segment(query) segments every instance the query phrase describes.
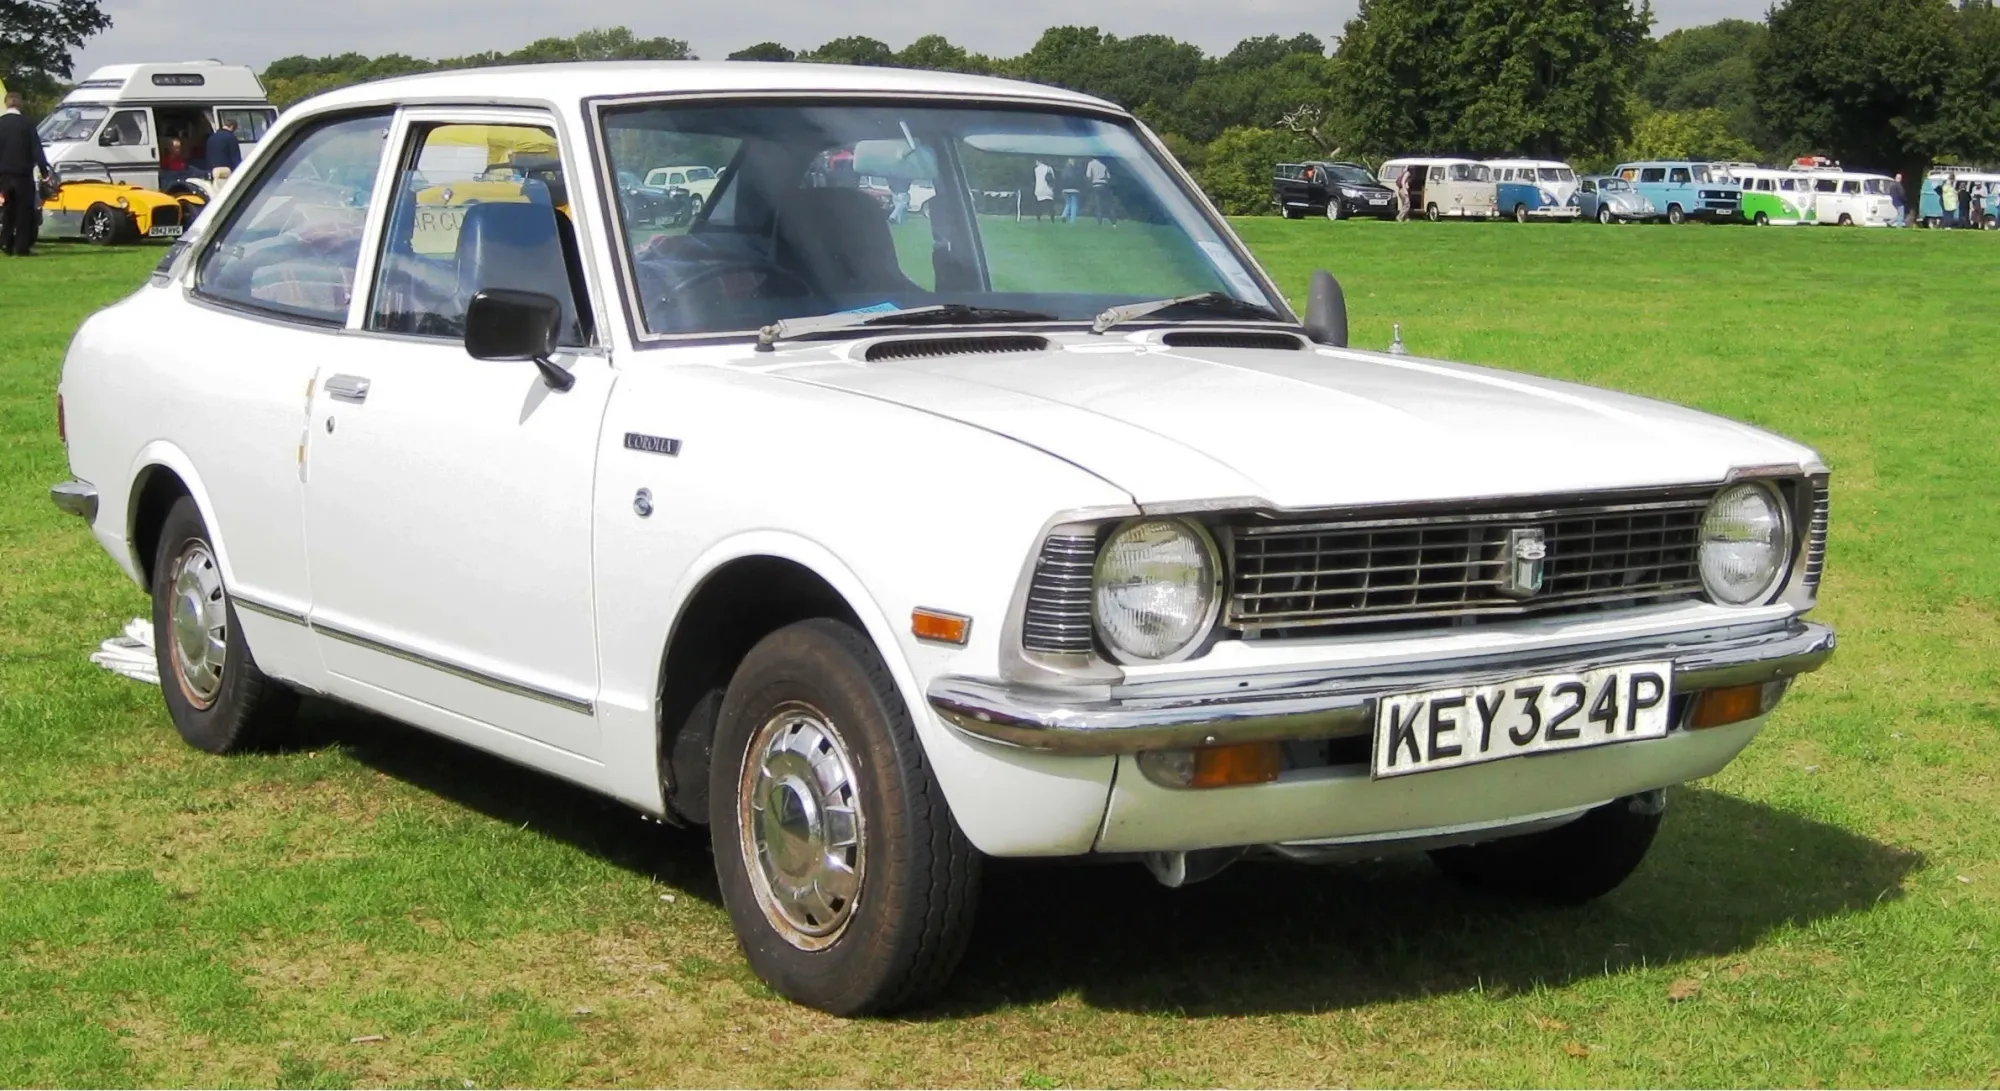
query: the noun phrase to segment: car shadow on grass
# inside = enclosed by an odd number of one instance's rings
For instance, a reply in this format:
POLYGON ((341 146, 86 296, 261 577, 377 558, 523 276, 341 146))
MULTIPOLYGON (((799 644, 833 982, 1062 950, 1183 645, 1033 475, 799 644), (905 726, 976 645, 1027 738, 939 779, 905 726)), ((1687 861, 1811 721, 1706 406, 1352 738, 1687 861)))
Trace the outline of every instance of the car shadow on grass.
MULTIPOLYGON (((943 999, 917 1018, 953 1018, 1072 994, 1105 1009, 1215 1015, 1318 1011, 1467 990, 1520 991, 1646 966, 1748 951, 1773 931, 1866 909, 1902 896, 1905 877, 1922 865, 1921 854, 1866 839, 1839 827, 1711 790, 1687 787, 1673 792, 1664 828, 1639 872, 1608 897, 1584 907, 1558 908, 1499 898, 1450 882, 1419 856, 1329 867, 1246 861, 1207 881, 1175 891, 1161 887, 1137 863, 1085 864, 1010 860, 990 861, 971 949, 943 999)), ((664 828, 595 793, 367 713, 314 700, 303 717, 315 745, 337 743, 362 763, 469 809, 574 846, 635 874, 648 876, 719 905, 706 830, 664 828)))

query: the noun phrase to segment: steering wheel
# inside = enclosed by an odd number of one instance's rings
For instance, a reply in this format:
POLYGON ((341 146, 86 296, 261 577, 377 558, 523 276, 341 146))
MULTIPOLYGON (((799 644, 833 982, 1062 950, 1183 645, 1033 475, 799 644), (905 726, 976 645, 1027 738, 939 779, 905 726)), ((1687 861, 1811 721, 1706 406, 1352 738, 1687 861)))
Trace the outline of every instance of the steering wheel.
POLYGON ((694 326, 703 314, 719 306, 763 299, 800 297, 811 298, 816 294, 811 285, 800 276, 777 265, 737 259, 709 265, 675 282, 664 291, 661 302, 674 311, 678 325, 694 326), (726 294, 716 291, 730 277, 755 277, 755 284, 747 294, 729 290, 726 294), (783 283, 790 291, 772 291, 778 282, 783 283), (703 298, 704 290, 717 298, 703 298))

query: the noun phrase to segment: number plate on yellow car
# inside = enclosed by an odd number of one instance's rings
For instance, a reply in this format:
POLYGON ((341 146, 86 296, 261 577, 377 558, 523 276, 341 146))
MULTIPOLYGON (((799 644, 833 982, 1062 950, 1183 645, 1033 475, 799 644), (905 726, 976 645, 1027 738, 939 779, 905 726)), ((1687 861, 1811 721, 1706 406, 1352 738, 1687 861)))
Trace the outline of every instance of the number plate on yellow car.
POLYGON ((1671 663, 1646 663, 1520 678, 1503 683, 1445 688, 1394 695, 1378 700, 1372 773, 1378 778, 1445 769, 1525 755, 1577 749, 1664 736, 1668 732, 1672 671, 1671 663))
POLYGON ((177 225, 152 226, 148 232, 148 237, 179 237, 183 232, 183 228, 177 225))

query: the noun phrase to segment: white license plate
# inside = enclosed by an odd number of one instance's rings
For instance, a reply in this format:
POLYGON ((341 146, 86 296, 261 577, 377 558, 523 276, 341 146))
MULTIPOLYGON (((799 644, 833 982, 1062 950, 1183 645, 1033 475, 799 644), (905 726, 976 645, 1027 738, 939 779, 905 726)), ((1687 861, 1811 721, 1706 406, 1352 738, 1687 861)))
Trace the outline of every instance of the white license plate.
POLYGON ((1385 204, 1389 203, 1389 199, 1385 197, 1372 197, 1369 199, 1371 204, 1385 204))
POLYGON ((1622 665, 1587 671, 1530 676, 1496 684, 1461 686, 1393 695, 1378 701, 1372 775, 1383 778, 1464 766, 1530 754, 1557 752, 1665 736, 1669 726, 1673 666, 1665 662, 1622 665))
POLYGON ((178 225, 152 226, 148 231, 148 237, 179 237, 183 232, 183 228, 178 225))

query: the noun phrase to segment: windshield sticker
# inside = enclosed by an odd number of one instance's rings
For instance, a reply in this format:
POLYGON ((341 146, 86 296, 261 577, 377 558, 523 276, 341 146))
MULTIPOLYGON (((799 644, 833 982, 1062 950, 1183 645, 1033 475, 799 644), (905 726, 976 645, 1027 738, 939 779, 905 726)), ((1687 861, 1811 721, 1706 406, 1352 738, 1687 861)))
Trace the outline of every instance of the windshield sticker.
POLYGON ((878 303, 836 312, 831 312, 837 314, 870 314, 899 310, 899 305, 891 301, 885 301, 878 303))

